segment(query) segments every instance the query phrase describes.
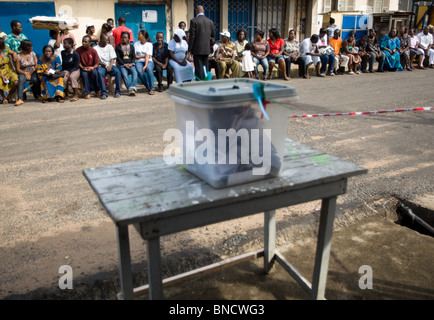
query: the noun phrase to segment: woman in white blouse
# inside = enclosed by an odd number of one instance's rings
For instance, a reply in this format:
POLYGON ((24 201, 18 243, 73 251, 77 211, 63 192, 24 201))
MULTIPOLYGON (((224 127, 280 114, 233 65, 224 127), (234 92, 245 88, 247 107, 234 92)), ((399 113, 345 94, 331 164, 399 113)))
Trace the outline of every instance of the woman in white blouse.
POLYGON ((149 38, 148 32, 145 30, 140 30, 138 34, 138 40, 134 45, 135 53, 136 57, 135 68, 136 68, 138 77, 148 90, 149 94, 153 95, 155 91, 153 69, 154 71, 154 65, 152 57, 153 53, 153 47, 152 43, 149 38))
POLYGON ((174 71, 175 81, 177 83, 194 80, 194 68, 192 64, 188 61, 187 53, 188 49, 188 45, 184 38, 186 36, 185 32, 181 29, 175 29, 173 39, 168 43, 169 57, 170 55, 169 63, 172 67, 174 71))

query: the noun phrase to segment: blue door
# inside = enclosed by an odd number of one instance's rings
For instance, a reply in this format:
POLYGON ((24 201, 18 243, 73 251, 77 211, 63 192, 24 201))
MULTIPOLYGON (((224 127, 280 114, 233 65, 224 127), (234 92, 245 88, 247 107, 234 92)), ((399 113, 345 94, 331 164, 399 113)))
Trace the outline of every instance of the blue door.
POLYGON ((9 35, 11 32, 10 22, 13 20, 17 20, 21 22, 23 29, 22 33, 27 36, 28 39, 32 41, 33 46, 33 50, 38 56, 42 55, 42 48, 50 41, 49 30, 33 29, 32 25, 29 19, 36 16, 56 16, 54 2, 19 2, 19 4, 14 1, 8 1, 6 2, 0 2, 0 25, 2 31, 9 35))
POLYGON ((133 32, 134 42, 138 41, 137 37, 139 30, 143 29, 147 31, 152 42, 156 42, 155 37, 157 32, 163 32, 166 39, 166 14, 165 5, 151 5, 129 4, 123 4, 115 3, 115 15, 116 25, 118 17, 124 17, 126 20, 126 27, 130 28, 133 32))

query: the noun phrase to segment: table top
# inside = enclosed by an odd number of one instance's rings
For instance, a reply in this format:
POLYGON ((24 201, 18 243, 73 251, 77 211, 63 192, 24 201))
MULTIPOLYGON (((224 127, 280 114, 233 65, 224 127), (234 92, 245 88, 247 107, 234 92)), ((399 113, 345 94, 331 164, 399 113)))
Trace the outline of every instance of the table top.
POLYGON ((341 180, 353 176, 364 174, 367 170, 357 165, 327 154, 300 143, 286 139, 284 161, 280 176, 220 189, 215 189, 203 181, 191 174, 181 164, 167 165, 162 157, 128 162, 82 170, 84 175, 106 209, 108 214, 116 224, 121 225, 150 221, 157 215, 160 219, 162 215, 175 215, 195 210, 211 208, 222 204, 226 204, 269 196, 273 194, 295 190, 341 180))

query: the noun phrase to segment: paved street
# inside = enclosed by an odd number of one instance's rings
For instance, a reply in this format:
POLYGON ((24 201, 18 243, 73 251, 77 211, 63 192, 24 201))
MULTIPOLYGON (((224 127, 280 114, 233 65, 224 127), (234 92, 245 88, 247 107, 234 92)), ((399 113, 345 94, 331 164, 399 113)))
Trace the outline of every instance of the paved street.
MULTIPOLYGON (((164 130, 176 127, 174 103, 163 92, 150 96, 142 90, 136 97, 82 100, 74 102, 43 104, 30 100, 18 108, 8 105, 0 106, 0 298, 15 299, 43 298, 112 299, 117 289, 117 254, 115 229, 83 175, 82 169, 161 156, 167 143, 163 139, 164 130), (74 289, 67 292, 58 289, 59 269, 63 265, 70 265, 74 271, 74 289)), ((349 179, 348 193, 338 199, 340 211, 335 227, 337 232, 357 232, 354 226, 379 216, 384 208, 398 198, 412 201, 434 194, 434 110, 367 115, 288 119, 288 138, 367 168, 369 174, 349 179)), ((312 77, 308 80, 295 78, 290 81, 272 80, 280 83, 294 86, 300 97, 291 113, 302 114, 383 110, 434 106, 434 69, 380 74, 347 75, 323 78, 312 77)), ((165 275, 172 275, 205 263, 217 261, 248 249, 258 249, 261 244, 259 229, 264 218, 255 216, 164 237, 161 242, 165 275)), ((315 233, 318 202, 280 210, 277 220, 282 232, 278 240, 280 251, 303 249, 315 233)), ((410 250, 421 259, 417 260, 425 274, 422 278, 408 279, 406 286, 417 292, 419 287, 427 294, 414 297, 434 299, 432 276, 434 261, 432 238, 418 239, 416 249, 403 243, 397 250, 404 254, 410 250)), ((144 277, 145 256, 143 242, 132 228, 131 250, 137 282, 144 277)), ((222 289, 213 299, 306 299, 303 295, 262 295, 235 296, 230 289, 222 289)), ((358 293, 350 295, 342 279, 337 277, 331 299, 362 299, 367 297, 358 293)), ((367 298, 393 299, 403 297, 387 291, 403 289, 383 286, 378 296, 372 295, 367 298)), ((393 257, 385 256, 388 260, 381 265, 386 266, 393 262, 393 257)), ((374 226, 387 228, 387 223, 379 222, 374 226)), ((392 237, 389 228, 383 237, 392 237)), ((388 238, 374 240, 386 244, 388 238)), ((371 245, 366 252, 378 249, 371 245)), ((331 270, 330 279, 337 275, 331 270)), ((401 277, 406 278, 403 266, 401 277)), ((177 298, 179 293, 174 292, 172 297, 177 298)), ((347 238, 336 236, 343 241, 347 238)))

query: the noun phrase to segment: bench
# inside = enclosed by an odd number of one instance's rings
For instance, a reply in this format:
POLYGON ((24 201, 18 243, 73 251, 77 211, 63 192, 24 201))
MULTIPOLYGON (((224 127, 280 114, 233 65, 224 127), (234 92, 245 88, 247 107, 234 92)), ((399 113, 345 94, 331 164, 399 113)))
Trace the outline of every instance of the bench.
POLYGON ((221 189, 215 189, 186 171, 179 165, 167 165, 162 158, 135 161, 94 168, 84 169, 83 173, 114 223, 117 231, 121 291, 117 299, 130 299, 148 292, 150 299, 163 299, 163 286, 178 282, 228 264, 233 264, 263 256, 265 273, 269 273, 274 262, 278 262, 310 295, 311 299, 324 299, 332 232, 337 196, 346 193, 347 181, 349 177, 366 173, 366 169, 311 148, 305 145, 287 139, 282 174, 278 177, 221 189), (166 235, 186 230, 256 214, 264 211, 264 248, 219 262, 209 267, 192 271, 162 280, 162 263, 160 255, 160 237, 166 235), (312 283, 307 280, 291 265, 275 247, 276 225, 276 209, 322 199, 318 238, 312 283), (132 224, 147 243, 148 285, 133 288, 128 228, 132 224))

